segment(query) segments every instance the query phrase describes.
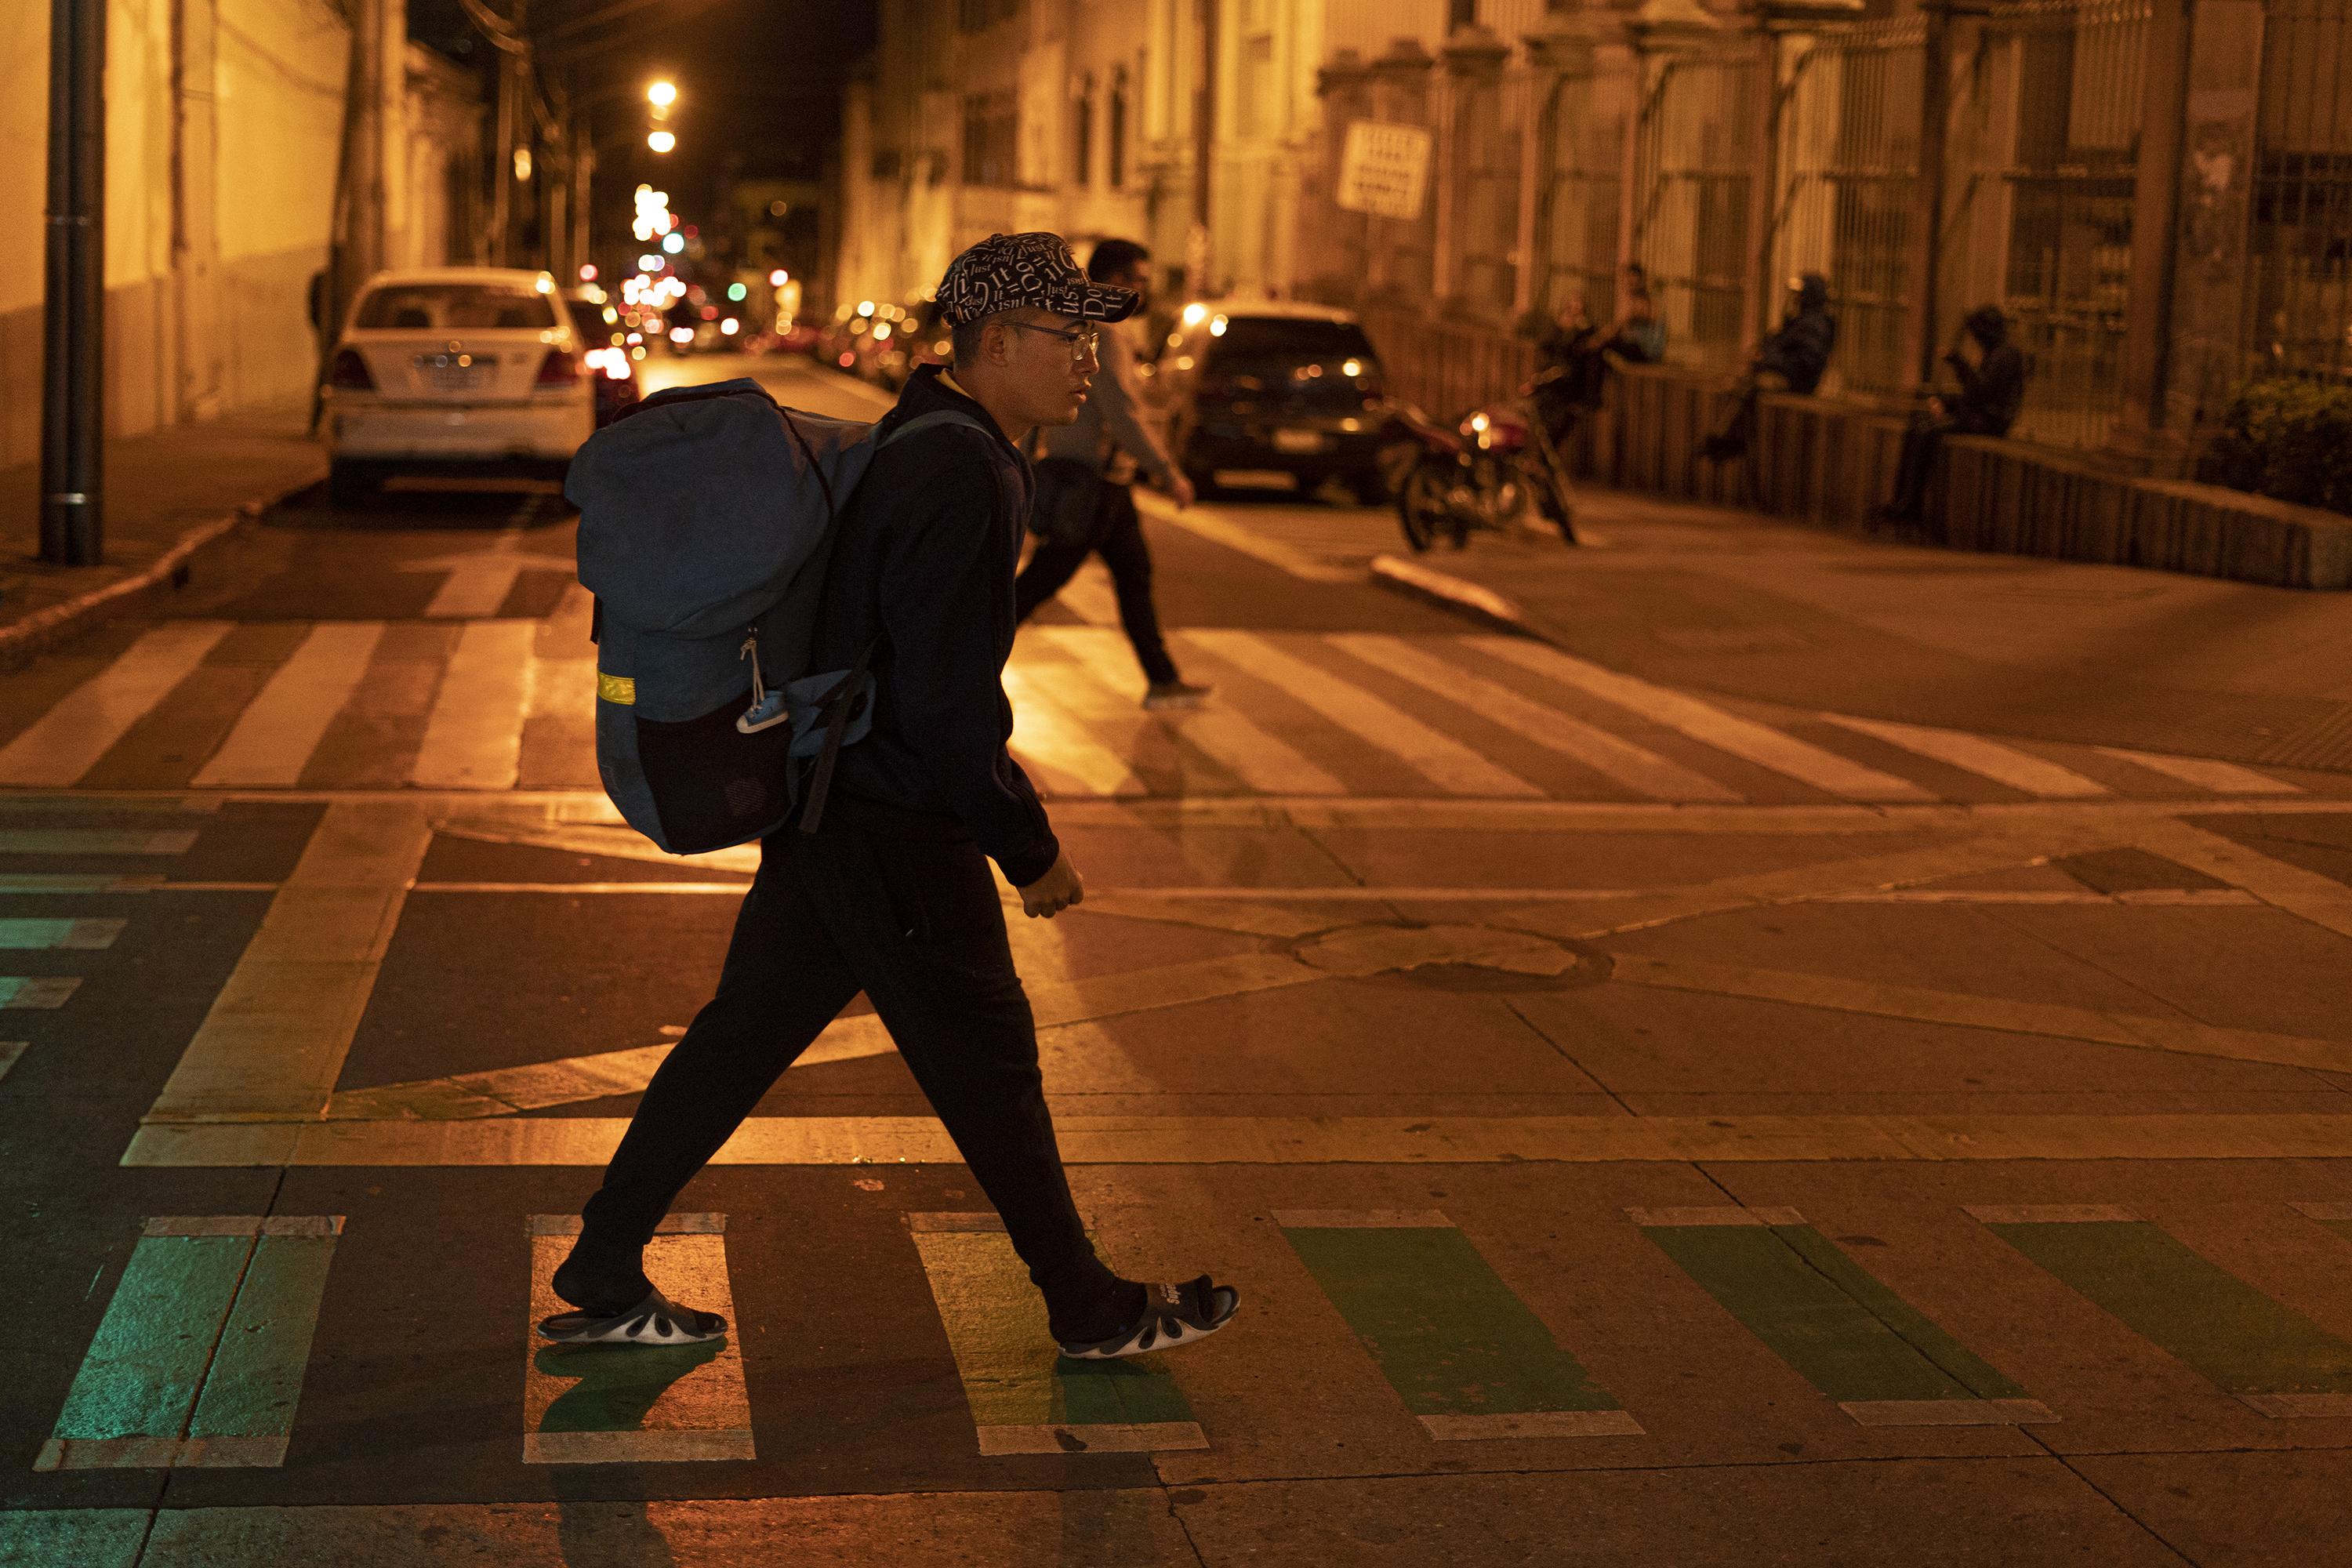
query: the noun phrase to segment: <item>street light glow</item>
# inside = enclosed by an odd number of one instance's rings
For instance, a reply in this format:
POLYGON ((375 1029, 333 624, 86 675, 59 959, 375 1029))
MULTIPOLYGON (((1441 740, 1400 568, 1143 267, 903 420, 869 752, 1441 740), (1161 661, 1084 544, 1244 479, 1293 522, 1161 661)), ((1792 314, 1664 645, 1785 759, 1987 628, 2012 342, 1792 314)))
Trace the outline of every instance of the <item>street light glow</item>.
POLYGON ((667 130, 656 130, 648 134, 647 146, 656 153, 669 153, 676 146, 676 136, 667 130))
POLYGON ((790 278, 788 270, 780 268, 771 271, 768 280, 772 287, 781 288, 788 282, 790 278))
POLYGON ((685 246, 684 237, 676 231, 665 236, 661 243, 661 247, 664 252, 673 255, 681 253, 685 246))
POLYGON ((657 80, 647 88, 647 99, 655 105, 666 108, 675 103, 678 95, 677 86, 667 80, 657 80))

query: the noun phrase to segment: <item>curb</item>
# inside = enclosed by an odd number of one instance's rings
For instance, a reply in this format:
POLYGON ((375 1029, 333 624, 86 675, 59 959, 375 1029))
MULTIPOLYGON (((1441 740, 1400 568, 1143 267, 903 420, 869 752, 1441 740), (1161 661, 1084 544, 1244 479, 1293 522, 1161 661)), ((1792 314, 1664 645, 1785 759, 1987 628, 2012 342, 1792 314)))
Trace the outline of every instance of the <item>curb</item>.
POLYGON ((1368 569, 1375 585, 1450 610, 1481 625, 1534 640, 1549 641, 1515 601, 1496 591, 1401 557, 1382 553, 1372 559, 1368 569))
POLYGON ((245 526, 286 498, 318 482, 318 475, 238 504, 228 513, 184 531, 177 541, 148 565, 127 576, 47 607, 13 625, 0 626, 0 671, 20 668, 48 649, 80 634, 126 606, 129 601, 166 581, 184 579, 196 554, 245 526))

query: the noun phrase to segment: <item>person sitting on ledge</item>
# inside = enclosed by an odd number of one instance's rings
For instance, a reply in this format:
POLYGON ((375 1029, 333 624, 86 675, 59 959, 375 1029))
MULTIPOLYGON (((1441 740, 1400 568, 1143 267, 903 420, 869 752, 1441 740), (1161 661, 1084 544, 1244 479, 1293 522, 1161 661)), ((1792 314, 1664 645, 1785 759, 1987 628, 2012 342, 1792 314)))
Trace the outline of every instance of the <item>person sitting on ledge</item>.
POLYGON ((2027 356, 2007 341, 2008 321, 2000 308, 1988 303, 1969 312, 1962 321, 1963 333, 1978 344, 1978 360, 1972 364, 1957 342, 1943 357, 1959 383, 1958 394, 1931 395, 1926 412, 1911 420, 1904 437, 1893 500, 1872 512, 1873 522, 1917 522, 1923 519, 1927 484, 1945 436, 1955 434, 2005 437, 2019 414, 2030 367, 2027 356))
POLYGON ((1836 321, 1828 310, 1829 289, 1824 276, 1810 271, 1791 280, 1793 302, 1780 326, 1761 342, 1746 374, 1734 388, 1734 404, 1727 420, 1702 444, 1699 456, 1710 462, 1724 462, 1745 455, 1753 437, 1759 395, 1767 389, 1781 389, 1801 395, 1812 395, 1823 376, 1836 340, 1836 321))

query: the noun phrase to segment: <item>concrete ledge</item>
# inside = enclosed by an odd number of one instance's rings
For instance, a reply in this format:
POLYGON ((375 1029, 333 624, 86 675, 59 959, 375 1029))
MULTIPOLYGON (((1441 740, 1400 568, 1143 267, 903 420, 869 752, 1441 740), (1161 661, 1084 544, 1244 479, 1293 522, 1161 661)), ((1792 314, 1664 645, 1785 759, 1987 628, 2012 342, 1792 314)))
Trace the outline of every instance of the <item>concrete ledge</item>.
POLYGON ((257 500, 241 505, 230 513, 187 530, 177 541, 152 560, 131 573, 42 608, 12 624, 0 626, 0 671, 16 668, 131 605, 138 596, 167 582, 184 581, 195 555, 250 521, 275 501, 257 500))

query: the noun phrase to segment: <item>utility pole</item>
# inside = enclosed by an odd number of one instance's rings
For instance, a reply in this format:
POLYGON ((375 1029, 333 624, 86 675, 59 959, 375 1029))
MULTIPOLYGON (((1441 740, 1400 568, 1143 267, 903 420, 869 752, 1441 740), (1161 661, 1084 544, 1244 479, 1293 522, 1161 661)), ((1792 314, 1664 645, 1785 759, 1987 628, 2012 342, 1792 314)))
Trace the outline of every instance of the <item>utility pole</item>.
POLYGON ((1199 297, 1213 289, 1209 276, 1211 266, 1212 175, 1216 138, 1219 14, 1223 0, 1197 0, 1200 74, 1194 95, 1194 164, 1192 221, 1186 247, 1187 290, 1199 297))
POLYGON ((40 555, 44 561, 68 565, 97 565, 102 561, 105 105, 104 86, 106 0, 52 0, 47 184, 45 258, 45 341, 40 555))

